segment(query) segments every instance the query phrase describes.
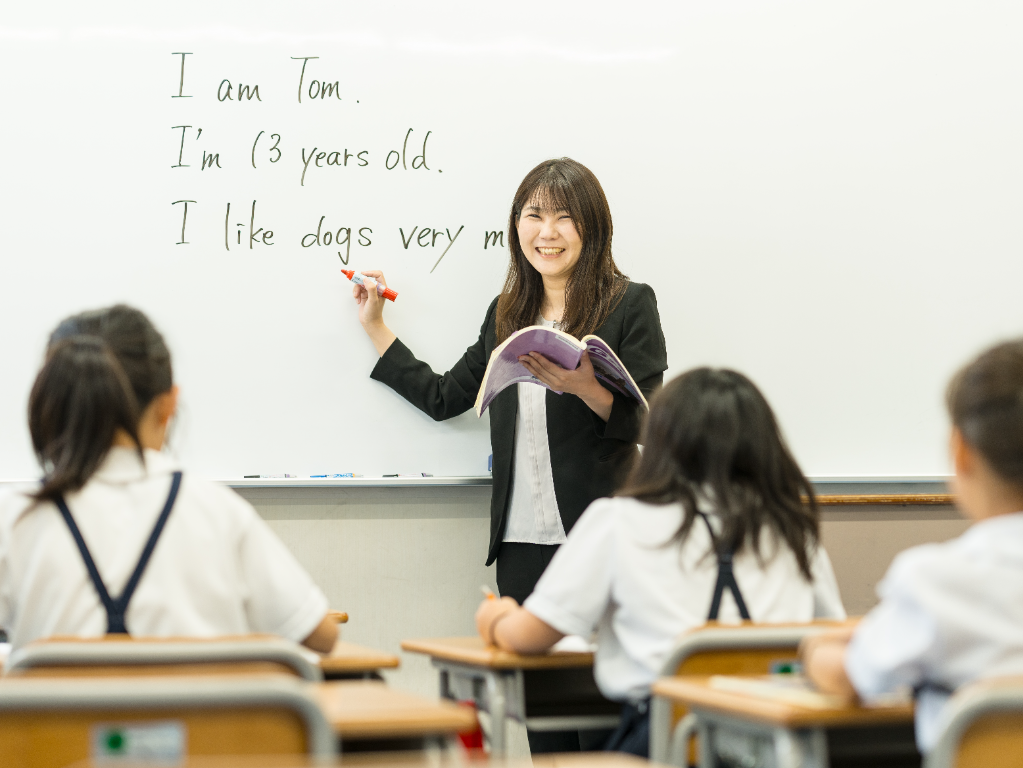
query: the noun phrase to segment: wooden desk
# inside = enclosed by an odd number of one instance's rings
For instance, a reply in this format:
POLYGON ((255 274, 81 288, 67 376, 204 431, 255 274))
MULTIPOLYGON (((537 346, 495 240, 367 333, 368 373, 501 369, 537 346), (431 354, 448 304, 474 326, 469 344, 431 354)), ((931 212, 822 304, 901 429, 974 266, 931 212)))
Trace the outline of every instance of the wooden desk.
POLYGON ((628 754, 608 752, 592 752, 586 753, 544 754, 532 757, 532 768, 656 768, 648 761, 628 754))
MULTIPOLYGON (((344 766, 348 768, 464 768, 471 766, 477 768, 651 768, 651 763, 642 759, 618 753, 582 753, 538 755, 532 759, 506 759, 474 756, 468 760, 463 756, 456 753, 419 752, 415 753, 376 754, 365 753, 345 756, 334 761, 324 762, 301 756, 269 756, 253 757, 241 756, 187 757, 183 762, 176 764, 176 768, 324 768, 328 766, 344 766)), ((86 760, 70 764, 67 768, 110 768, 111 763, 86 760)), ((152 768, 152 764, 119 763, 117 768, 152 768)))
POLYGON ((660 679, 652 687, 653 695, 688 707, 694 719, 690 722, 699 738, 699 765, 703 768, 713 768, 721 757, 736 764, 788 768, 828 768, 831 758, 887 759, 886 765, 920 765, 920 758, 915 745, 912 705, 866 707, 838 702, 832 698, 810 692, 795 694, 790 701, 780 692, 740 690, 745 683, 756 685, 767 678, 727 678, 684 676, 660 679))
POLYGON ((339 640, 330 653, 319 660, 319 665, 325 679, 332 680, 366 678, 379 678, 379 671, 383 669, 393 669, 400 666, 400 660, 398 656, 362 646, 344 642, 339 640))
POLYGON ((402 650, 428 655, 440 674, 440 696, 447 699, 473 701, 479 710, 489 712, 492 721, 490 737, 491 753, 496 756, 504 756, 507 744, 506 727, 508 717, 520 722, 530 729, 543 731, 612 728, 618 724, 621 704, 607 700, 601 695, 593 678, 593 653, 559 652, 530 656, 522 656, 488 646, 478 637, 462 637, 403 641, 402 650))
POLYGON ((476 714, 471 709, 444 701, 436 701, 390 688, 378 681, 332 681, 316 685, 315 696, 324 715, 340 738, 343 753, 360 747, 352 742, 377 742, 369 748, 377 749, 382 746, 394 748, 418 747, 432 742, 443 744, 459 733, 473 731, 477 726, 476 714))
MULTIPOLYGON (((173 763, 174 768, 327 768, 331 766, 341 766, 341 758, 326 761, 304 756, 276 755, 256 756, 186 756, 182 761, 173 763)), ((86 759, 68 764, 62 768, 111 768, 111 760, 100 760, 86 759)), ((120 761, 116 763, 117 768, 153 768, 153 762, 120 761)), ((347 758, 344 765, 349 766, 347 758)))

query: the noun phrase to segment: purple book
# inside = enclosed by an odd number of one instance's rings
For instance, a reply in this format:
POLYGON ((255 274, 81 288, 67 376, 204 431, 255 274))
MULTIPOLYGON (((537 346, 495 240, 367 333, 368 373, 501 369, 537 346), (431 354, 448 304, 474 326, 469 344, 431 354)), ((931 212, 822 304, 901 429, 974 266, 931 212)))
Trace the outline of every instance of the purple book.
POLYGON ((594 335, 588 335, 580 341, 568 334, 543 326, 530 326, 513 334, 492 352, 475 404, 477 415, 481 416, 499 392, 514 384, 527 383, 547 386, 532 376, 518 360, 519 356, 535 351, 566 369, 573 370, 578 367, 583 351, 588 351, 597 378, 612 389, 635 399, 647 407, 646 399, 619 358, 602 339, 594 335))

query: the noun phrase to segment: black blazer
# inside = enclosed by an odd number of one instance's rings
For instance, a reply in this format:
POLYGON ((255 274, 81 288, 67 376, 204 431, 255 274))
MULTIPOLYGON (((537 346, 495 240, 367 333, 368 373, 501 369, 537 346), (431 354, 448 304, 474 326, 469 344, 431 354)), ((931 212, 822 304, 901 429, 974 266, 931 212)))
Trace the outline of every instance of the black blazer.
MULTIPOLYGON (((634 456, 644 408, 633 399, 612 391, 614 398, 611 415, 606 423, 575 395, 546 392, 547 427, 555 492, 566 534, 593 500, 610 495, 634 456)), ((491 353, 496 346, 496 298, 490 306, 476 342, 448 372, 439 376, 426 364, 416 359, 400 340, 394 341, 375 366, 370 377, 385 384, 435 420, 449 419, 473 408, 491 353)), ((644 284, 630 282, 621 301, 596 332, 617 353, 647 398, 661 385, 667 364, 666 349, 653 289, 644 284)), ((489 406, 493 464, 493 488, 491 510, 491 532, 487 566, 494 561, 503 538, 511 490, 518 400, 517 387, 510 387, 501 392, 489 406)))

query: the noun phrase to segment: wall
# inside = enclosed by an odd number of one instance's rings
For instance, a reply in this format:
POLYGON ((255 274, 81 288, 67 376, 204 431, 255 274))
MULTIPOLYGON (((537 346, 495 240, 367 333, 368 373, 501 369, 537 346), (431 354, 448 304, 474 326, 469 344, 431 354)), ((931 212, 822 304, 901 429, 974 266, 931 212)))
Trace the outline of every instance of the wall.
MULTIPOLYGON (((350 622, 343 630, 344 639, 398 653, 402 638, 474 634, 473 612, 480 599, 480 584, 496 588, 493 568, 483 567, 488 539, 490 487, 372 488, 239 489, 313 574, 335 608, 350 612, 350 622)), ((865 613, 875 602, 874 587, 897 552, 918 543, 946 540, 961 533, 967 526, 951 507, 833 506, 823 510, 822 538, 833 562, 847 610, 853 615, 865 613)), ((395 685, 425 694, 436 694, 436 675, 423 658, 402 654, 402 669, 387 676, 395 685)))
POLYGON ((862 615, 876 603, 875 587, 895 555, 908 547, 927 542, 945 541, 962 533, 969 524, 950 506, 918 506, 914 507, 872 506, 825 507, 822 514, 822 539, 832 561, 847 611, 851 615, 862 615))
MULTIPOLYGON (((402 638, 465 635, 474 634, 473 612, 481 598, 481 583, 495 590, 494 569, 484 567, 489 531, 490 486, 463 487, 239 489, 304 564, 327 595, 332 607, 349 612, 350 622, 342 630, 345 640, 397 653, 402 638)), ((424 694, 437 695, 437 678, 427 660, 403 653, 401 670, 387 675, 395 685, 424 694)))

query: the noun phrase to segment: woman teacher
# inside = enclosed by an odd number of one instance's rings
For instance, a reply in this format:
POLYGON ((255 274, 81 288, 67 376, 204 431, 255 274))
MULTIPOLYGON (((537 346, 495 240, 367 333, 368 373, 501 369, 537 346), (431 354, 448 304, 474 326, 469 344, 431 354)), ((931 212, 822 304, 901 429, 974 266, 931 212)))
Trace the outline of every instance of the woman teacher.
MULTIPOLYGON (((581 163, 565 158, 542 162, 525 177, 514 196, 508 227, 510 260, 503 291, 490 305, 476 341, 448 373, 438 375, 410 351, 385 324, 382 317, 383 301, 373 287, 354 286, 360 321, 381 356, 371 374, 435 420, 449 419, 473 408, 492 351, 511 334, 527 326, 545 324, 580 338, 593 332, 609 343, 647 397, 660 385, 668 362, 653 289, 628 280, 612 259, 612 221, 606 197, 596 177, 581 163)), ((503 390, 489 406, 493 462, 490 546, 486 565, 497 562, 497 584, 502 595, 523 603, 569 531, 593 499, 610 495, 635 454, 643 405, 601 385, 585 352, 577 370, 566 370, 534 352, 519 359, 535 377, 563 395, 526 382, 503 390)), ((387 285, 380 271, 363 273, 387 285)))

